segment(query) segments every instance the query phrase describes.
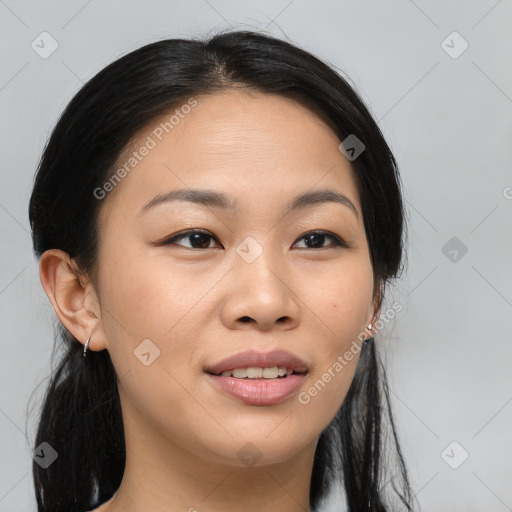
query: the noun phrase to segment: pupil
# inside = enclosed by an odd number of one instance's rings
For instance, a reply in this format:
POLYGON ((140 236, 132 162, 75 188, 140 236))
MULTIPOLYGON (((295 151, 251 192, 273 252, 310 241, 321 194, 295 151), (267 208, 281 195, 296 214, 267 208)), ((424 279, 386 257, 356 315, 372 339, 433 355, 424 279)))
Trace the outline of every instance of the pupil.
POLYGON ((209 244, 209 235, 200 233, 196 233, 196 234, 189 235, 191 238, 191 245, 196 248, 198 247, 203 248, 208 248, 209 244), (194 242, 198 242, 197 244, 194 242), (200 242, 202 241, 203 243, 200 242))
POLYGON ((306 240, 313 240, 313 245, 315 245, 315 243, 321 246, 324 245, 318 242, 322 242, 325 237, 325 235, 323 234, 311 234, 306 237, 306 240))

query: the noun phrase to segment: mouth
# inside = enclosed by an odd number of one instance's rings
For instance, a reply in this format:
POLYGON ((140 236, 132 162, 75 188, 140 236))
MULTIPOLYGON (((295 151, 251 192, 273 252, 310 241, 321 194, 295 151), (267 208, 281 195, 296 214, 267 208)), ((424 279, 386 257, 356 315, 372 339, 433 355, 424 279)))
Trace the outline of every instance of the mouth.
POLYGON ((257 367, 235 368, 218 373, 208 372, 211 375, 227 377, 231 377, 243 380, 264 380, 285 379, 291 375, 304 375, 309 372, 304 368, 292 369, 294 368, 288 368, 284 366, 274 366, 272 367, 257 367))
POLYGON ((309 367, 304 361, 291 353, 280 350, 265 353, 250 351, 232 356, 214 365, 203 369, 214 389, 249 405, 273 405, 284 401, 295 395, 303 384, 309 372, 309 367))
POLYGON ((254 378, 244 377, 240 378, 226 375, 206 374, 209 382, 217 392, 221 392, 223 396, 228 396, 238 402, 242 402, 249 405, 264 406, 276 405, 289 399, 295 395, 303 385, 306 379, 307 372, 301 373, 293 373, 273 378, 268 378, 258 377, 254 378))
POLYGON ((309 370, 308 364, 303 360, 292 353, 279 349, 267 352, 261 352, 254 350, 247 351, 230 356, 210 366, 206 366, 203 370, 208 373, 216 375, 221 375, 227 372, 231 372, 232 376, 236 378, 273 378, 284 377, 293 373, 303 373, 309 370))

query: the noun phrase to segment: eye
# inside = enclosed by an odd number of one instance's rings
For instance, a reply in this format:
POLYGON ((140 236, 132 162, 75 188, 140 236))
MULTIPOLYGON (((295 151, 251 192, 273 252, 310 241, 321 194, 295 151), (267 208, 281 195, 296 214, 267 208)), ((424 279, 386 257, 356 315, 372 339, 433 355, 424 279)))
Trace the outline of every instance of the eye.
MULTIPOLYGON (((204 249, 213 248, 209 246, 209 239, 215 238, 213 235, 206 231, 196 229, 184 232, 178 235, 172 237, 164 241, 162 245, 167 245, 174 244, 177 240, 186 239, 190 239, 191 246, 185 247, 195 249, 204 249)), ((175 245, 181 245, 180 243, 175 245)))
POLYGON ((308 241, 308 243, 316 247, 306 247, 306 249, 325 248, 329 248, 322 245, 326 238, 329 238, 334 241, 334 245, 337 247, 343 247, 347 248, 348 244, 342 239, 338 236, 326 231, 312 231, 302 236, 299 240, 303 239, 308 241), (318 247, 319 245, 322 247, 318 247))
MULTIPOLYGON (((183 239, 188 239, 190 243, 190 246, 182 246, 184 247, 194 249, 207 249, 211 248, 210 243, 211 239, 216 239, 212 234, 207 231, 196 229, 194 230, 190 230, 174 236, 161 243, 164 245, 169 245, 173 244, 178 245, 177 241, 183 239)), ((334 247, 348 247, 348 244, 338 236, 326 231, 311 231, 302 236, 299 240, 306 240, 307 249, 323 248, 330 247, 324 245, 325 239, 331 239, 334 243, 334 247)))

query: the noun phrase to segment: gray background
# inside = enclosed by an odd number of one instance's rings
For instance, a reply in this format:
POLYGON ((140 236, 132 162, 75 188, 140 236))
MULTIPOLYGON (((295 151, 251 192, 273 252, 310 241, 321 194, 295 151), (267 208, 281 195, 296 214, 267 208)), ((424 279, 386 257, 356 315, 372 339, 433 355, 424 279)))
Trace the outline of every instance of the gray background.
MULTIPOLYGON (((373 112, 399 163, 409 215, 408 267, 404 277, 391 288, 388 303, 398 301, 405 307, 392 323, 384 325, 376 339, 387 360, 395 417, 415 492, 423 511, 512 511, 512 348, 510 330, 512 299, 512 201, 511 144, 512 78, 511 73, 512 1, 395 1, 377 2, 339 1, 309 2, 302 0, 235 2, 216 0, 130 2, 120 1, 0 1, 1 66, 0 73, 1 136, 0 207, 1 246, 0 261, 1 356, 0 361, 0 511, 36 511, 31 474, 31 453, 27 439, 33 440, 33 420, 27 421, 28 400, 36 385, 48 377, 54 311, 40 284, 37 262, 32 254, 27 208, 36 165, 47 138, 60 113, 82 83, 120 55, 156 39, 209 33, 229 25, 262 30, 290 39, 346 72, 373 112), (44 60, 30 45, 45 30, 59 43, 56 51, 44 60)), ((46 379, 36 396, 41 396, 46 379)))

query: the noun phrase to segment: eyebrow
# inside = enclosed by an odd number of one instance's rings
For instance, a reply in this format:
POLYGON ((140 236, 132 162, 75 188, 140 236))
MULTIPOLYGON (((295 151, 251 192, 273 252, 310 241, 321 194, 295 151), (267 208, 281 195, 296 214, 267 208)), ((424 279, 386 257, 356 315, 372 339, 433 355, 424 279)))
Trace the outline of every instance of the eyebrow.
MULTIPOLYGON (((161 204, 177 201, 186 201, 201 205, 208 207, 233 211, 237 208, 238 200, 231 196, 212 190, 187 188, 189 189, 178 189, 158 195, 144 205, 138 215, 142 214, 161 204)), ((351 200, 343 194, 331 189, 321 189, 300 194, 287 203, 282 213, 283 217, 292 211, 299 210, 315 206, 321 204, 334 202, 345 206, 352 210, 358 220, 359 214, 357 209, 351 200)))

